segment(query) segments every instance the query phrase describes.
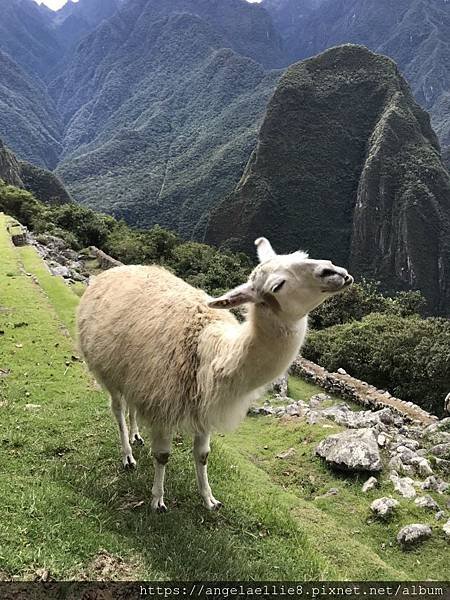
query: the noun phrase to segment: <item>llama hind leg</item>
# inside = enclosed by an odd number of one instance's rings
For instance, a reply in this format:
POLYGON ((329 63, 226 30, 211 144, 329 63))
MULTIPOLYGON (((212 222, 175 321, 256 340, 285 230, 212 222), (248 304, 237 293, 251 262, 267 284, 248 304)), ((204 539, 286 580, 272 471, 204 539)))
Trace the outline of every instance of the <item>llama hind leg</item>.
POLYGON ((194 438, 194 444, 193 449, 195 464, 197 482, 200 494, 207 509, 210 510, 218 510, 222 505, 222 503, 214 498, 209 484, 207 470, 207 463, 210 450, 210 433, 197 433, 194 438))
POLYGON ((166 465, 168 461, 170 454, 172 439, 172 434, 166 431, 162 431, 154 428, 152 431, 152 452, 155 472, 152 490, 152 508, 158 512, 166 512, 167 508, 164 502, 164 482, 166 465))
POLYGON ((130 430, 130 440, 131 444, 135 444, 142 445, 144 444, 144 440, 141 436, 139 432, 136 415, 136 409, 132 407, 129 408, 130 430))
POLYGON ((136 464, 129 441, 129 437, 128 428, 126 423, 124 402, 122 396, 116 393, 111 395, 111 410, 116 419, 118 425, 121 445, 122 453, 122 460, 124 468, 135 468, 136 464))

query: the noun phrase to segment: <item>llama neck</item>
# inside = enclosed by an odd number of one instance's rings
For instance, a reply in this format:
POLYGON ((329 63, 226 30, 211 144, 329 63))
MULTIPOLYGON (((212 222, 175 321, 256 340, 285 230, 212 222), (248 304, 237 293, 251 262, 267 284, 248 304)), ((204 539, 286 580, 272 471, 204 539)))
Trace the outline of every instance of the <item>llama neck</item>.
POLYGON ((264 305, 253 305, 250 309, 247 321, 239 327, 239 331, 235 339, 231 341, 229 351, 235 362, 233 374, 238 384, 248 392, 266 385, 284 373, 297 355, 305 337, 307 325, 307 315, 288 324, 280 320, 276 314, 268 307, 264 305))

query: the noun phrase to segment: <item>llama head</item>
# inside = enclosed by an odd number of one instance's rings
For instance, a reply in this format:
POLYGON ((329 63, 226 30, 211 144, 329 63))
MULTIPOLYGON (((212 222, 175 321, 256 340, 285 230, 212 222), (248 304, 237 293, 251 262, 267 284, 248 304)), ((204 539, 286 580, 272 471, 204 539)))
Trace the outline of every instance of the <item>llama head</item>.
POLYGON ((260 263, 252 272, 246 283, 209 302, 209 307, 230 309, 248 303, 253 303, 265 307, 270 311, 277 314, 280 319, 288 322, 300 319, 329 297, 344 290, 353 283, 353 278, 345 268, 339 267, 327 260, 314 260, 309 258, 307 254, 299 251, 286 255, 277 255, 266 238, 258 238, 255 242, 260 263))

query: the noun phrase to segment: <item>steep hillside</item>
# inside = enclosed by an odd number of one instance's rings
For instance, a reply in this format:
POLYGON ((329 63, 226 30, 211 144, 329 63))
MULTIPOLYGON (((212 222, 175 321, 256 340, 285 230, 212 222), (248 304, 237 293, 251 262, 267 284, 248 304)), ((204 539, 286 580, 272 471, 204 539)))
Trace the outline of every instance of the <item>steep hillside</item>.
POLYGON ((50 14, 53 30, 59 42, 64 48, 69 49, 72 47, 85 35, 96 28, 102 21, 111 17, 118 9, 122 2, 119 0, 79 0, 76 2, 69 0, 64 6, 54 13, 50 14))
POLYGON ((16 157, 9 149, 5 147, 0 138, 0 179, 10 185, 25 189, 33 193, 41 202, 55 204, 62 204, 73 201, 67 191, 58 177, 51 172, 33 165, 24 161, 19 161, 16 157))
POLYGON ((26 71, 30 76, 44 78, 52 65, 60 60, 62 50, 51 26, 51 11, 44 10, 32 0, 0 0, 0 50, 6 53, 26 71))
POLYGON ((235 184, 254 146, 258 125, 278 75, 275 71, 268 73, 259 64, 237 52, 259 56, 265 43, 268 57, 278 52, 277 39, 273 40, 265 12, 240 0, 224 3, 180 0, 169 5, 155 0, 141 0, 127 4, 115 17, 104 23, 80 44, 64 76, 52 86, 59 108, 67 122, 64 159, 57 171, 77 200, 127 219, 130 223, 169 225, 187 236, 200 236, 202 225, 198 223, 205 211, 215 205, 235 184))
POLYGON ((249 250, 254 238, 269 233, 277 248, 284 251, 296 246, 309 250, 314 257, 334 259, 337 264, 349 265, 352 272, 379 280, 388 289, 418 288, 427 297, 429 309, 450 315, 450 178, 442 163, 436 137, 431 128, 427 114, 416 104, 407 85, 393 62, 358 46, 343 46, 292 66, 281 79, 260 131, 257 146, 235 191, 212 213, 206 235, 206 241, 249 250))
POLYGON ((61 136, 61 126, 59 116, 53 103, 50 99, 43 84, 40 80, 29 75, 6 54, 0 50, 0 135, 8 146, 21 158, 31 162, 51 169, 56 166, 61 150, 60 142, 61 136))
POLYGON ((287 56, 287 64, 301 58, 309 57, 335 45, 346 43, 362 44, 377 52, 388 55, 395 60, 408 80, 419 103, 431 113, 434 126, 443 144, 450 145, 450 105, 448 97, 450 86, 450 3, 445 0, 380 0, 376 2, 369 0, 319 0, 294 1, 290 0, 263 0, 263 5, 273 17, 284 40, 287 56))

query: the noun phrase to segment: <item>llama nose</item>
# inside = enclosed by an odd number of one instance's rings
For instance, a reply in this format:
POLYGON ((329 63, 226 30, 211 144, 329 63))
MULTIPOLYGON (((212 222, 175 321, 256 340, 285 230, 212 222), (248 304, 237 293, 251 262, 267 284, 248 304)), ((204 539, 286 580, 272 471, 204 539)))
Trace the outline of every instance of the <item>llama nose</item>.
POLYGON ((346 286, 350 286, 353 283, 354 279, 351 275, 347 274, 344 277, 344 281, 346 286))

